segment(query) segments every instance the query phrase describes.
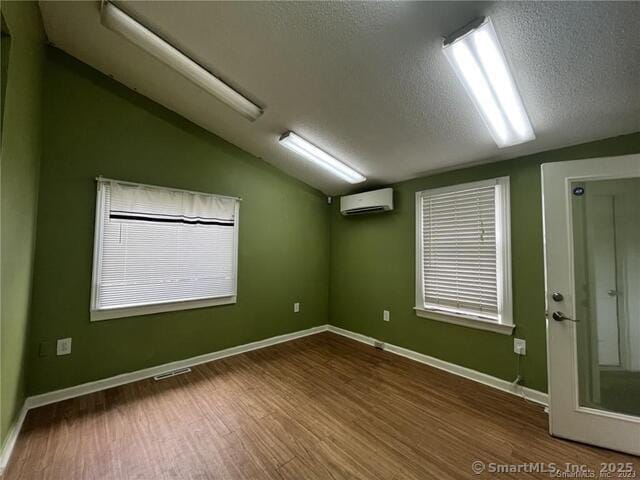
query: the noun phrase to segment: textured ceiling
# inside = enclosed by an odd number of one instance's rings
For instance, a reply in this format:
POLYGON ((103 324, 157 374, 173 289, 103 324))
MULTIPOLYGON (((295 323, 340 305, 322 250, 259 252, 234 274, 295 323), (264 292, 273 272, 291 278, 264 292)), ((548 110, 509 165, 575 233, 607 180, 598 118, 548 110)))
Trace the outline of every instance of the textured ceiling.
POLYGON ((640 2, 498 2, 494 3, 432 2, 347 3, 331 2, 196 2, 178 1, 117 3, 129 13, 262 106, 266 112, 253 124, 100 24, 98 2, 40 2, 48 39, 66 52, 238 146, 328 194, 344 193, 364 186, 351 186, 279 146, 277 139, 284 131, 292 129, 369 177, 365 187, 394 182, 466 164, 494 161, 640 130, 640 2), (441 38, 477 16, 492 16, 538 138, 531 143, 498 150, 441 51, 441 38))

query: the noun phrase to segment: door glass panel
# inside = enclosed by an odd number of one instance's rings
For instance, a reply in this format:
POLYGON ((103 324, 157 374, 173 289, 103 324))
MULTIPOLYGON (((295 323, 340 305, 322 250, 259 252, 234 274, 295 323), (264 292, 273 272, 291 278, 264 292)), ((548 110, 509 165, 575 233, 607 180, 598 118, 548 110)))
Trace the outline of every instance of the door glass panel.
POLYGON ((579 404, 583 406, 633 415, 640 415, 640 178, 572 182, 571 187, 575 277, 577 354, 578 359, 579 404))

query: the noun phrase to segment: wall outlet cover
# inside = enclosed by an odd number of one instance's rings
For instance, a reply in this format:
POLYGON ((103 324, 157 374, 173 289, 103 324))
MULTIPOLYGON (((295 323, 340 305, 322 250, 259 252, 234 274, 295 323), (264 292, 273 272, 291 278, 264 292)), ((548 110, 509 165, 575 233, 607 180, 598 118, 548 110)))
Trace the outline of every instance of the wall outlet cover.
POLYGON ((383 320, 388 322, 389 320, 390 322, 390 312, 387 310, 383 310, 383 320))
POLYGON ((57 344, 56 355, 60 356, 61 355, 67 355, 71 354, 72 338, 68 337, 68 338, 59 339, 57 340, 57 344))
POLYGON ((514 338, 514 353, 521 355, 526 355, 526 342, 524 339, 514 338))
POLYGON ((294 313, 298 313, 300 310, 300 304, 301 303, 298 302, 294 303, 293 308, 294 313))

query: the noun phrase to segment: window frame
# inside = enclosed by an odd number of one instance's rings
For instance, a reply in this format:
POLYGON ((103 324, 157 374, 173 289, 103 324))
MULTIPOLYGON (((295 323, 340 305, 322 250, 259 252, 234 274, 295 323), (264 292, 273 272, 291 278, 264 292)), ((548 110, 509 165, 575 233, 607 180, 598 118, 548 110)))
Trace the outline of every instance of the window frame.
POLYGON ((97 177, 94 237, 94 243, 92 269, 92 280, 90 306, 90 321, 97 321, 167 312, 233 304, 237 303, 238 250, 240 198, 193 191, 182 189, 115 180, 97 177), (104 220, 104 210, 106 198, 102 186, 104 181, 112 181, 119 184, 130 185, 184 192, 236 199, 234 215, 235 222, 234 229, 233 269, 234 274, 233 295, 221 297, 213 297, 193 300, 161 302, 147 305, 117 308, 98 309, 98 280, 101 276, 102 262, 102 244, 104 220))
POLYGON ((415 235, 415 252, 416 256, 415 273, 415 311, 417 316, 439 321, 508 335, 512 335, 515 326, 513 316, 510 210, 510 180, 508 176, 418 191, 415 195, 415 218, 416 224, 415 235), (463 312, 457 312, 453 309, 427 307, 424 302, 423 259, 423 230, 422 199, 427 196, 452 192, 481 187, 496 186, 496 282, 498 305, 498 322, 463 312))

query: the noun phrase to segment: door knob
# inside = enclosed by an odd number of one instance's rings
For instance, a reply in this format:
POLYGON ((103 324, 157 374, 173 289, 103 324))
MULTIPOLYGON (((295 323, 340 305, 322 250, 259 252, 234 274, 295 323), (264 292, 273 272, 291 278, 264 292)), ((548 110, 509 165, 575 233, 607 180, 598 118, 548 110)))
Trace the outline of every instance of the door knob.
POLYGON ((562 321, 566 320, 577 323, 579 320, 568 317, 563 313, 560 311, 557 311, 553 312, 552 317, 555 321, 562 321))

